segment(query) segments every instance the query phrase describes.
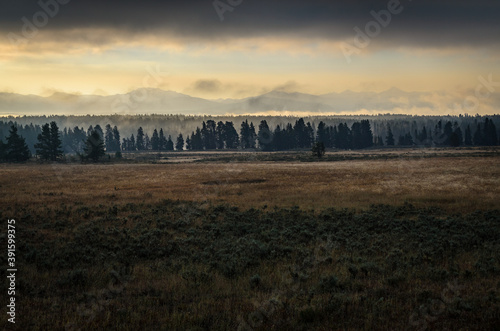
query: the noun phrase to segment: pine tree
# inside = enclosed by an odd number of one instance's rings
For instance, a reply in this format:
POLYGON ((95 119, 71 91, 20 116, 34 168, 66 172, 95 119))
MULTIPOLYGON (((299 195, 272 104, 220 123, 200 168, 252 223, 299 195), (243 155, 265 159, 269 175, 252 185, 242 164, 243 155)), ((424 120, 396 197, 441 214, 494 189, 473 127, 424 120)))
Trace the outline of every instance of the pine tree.
POLYGON ((30 152, 28 147, 24 138, 17 133, 18 130, 16 126, 12 125, 9 131, 9 136, 7 137, 6 152, 6 157, 7 161, 12 162, 23 162, 27 161, 30 157, 30 152))
POLYGON ((302 117, 300 119, 296 121, 294 126, 293 129, 295 137, 294 137, 298 148, 309 148, 310 146, 310 133, 302 117))
POLYGON ((151 142, 152 150, 156 150, 154 151, 160 150, 160 140, 159 135, 157 129, 154 129, 153 136, 152 134, 151 142))
POLYGON ((159 150, 161 151, 166 149, 167 140, 165 136, 162 128, 161 127, 159 134, 159 150))
POLYGON ((361 132, 362 148, 368 148, 373 146, 373 143, 374 139, 369 120, 361 120, 361 132))
POLYGON ((6 149, 7 151, 7 146, 0 138, 0 162, 6 161, 7 160, 6 149))
POLYGON ((114 126, 113 130, 114 146, 113 146, 115 151, 119 151, 121 150, 120 141, 120 134, 118 130, 117 126, 114 126))
POLYGON ((150 150, 151 148, 151 141, 147 133, 145 134, 144 143, 144 150, 150 150))
POLYGON ((453 132, 450 137, 450 145, 454 147, 457 147, 463 144, 463 135, 461 130, 460 127, 457 126, 453 132))
POLYGON ((240 144, 242 148, 243 149, 251 148, 249 147, 250 143, 250 128, 248 122, 248 120, 244 120, 246 121, 242 122, 240 132, 240 137, 241 141, 240 144))
POLYGON ((318 157, 319 158, 323 157, 325 153, 325 147, 323 142, 316 142, 312 147, 312 151, 313 155, 318 157))
POLYGON ((216 149, 224 149, 225 147, 225 126, 223 122, 221 121, 219 121, 216 126, 215 131, 215 145, 216 149))
POLYGON ((224 142, 225 147, 229 149, 234 149, 238 148, 239 144, 239 137, 233 123, 231 122, 226 121, 223 127, 224 128, 223 132, 224 142))
POLYGON ((482 146, 484 143, 484 139, 482 133, 481 127, 479 123, 478 122, 476 130, 474 134, 473 142, 475 146, 482 146))
POLYGON ((317 133, 316 138, 317 142, 321 142, 325 144, 328 142, 328 134, 326 128, 326 124, 322 121, 319 122, 317 129, 317 133))
POLYGON ((107 124, 105 127, 105 139, 106 151, 110 152, 114 150, 114 139, 113 132, 112 128, 110 124, 107 124))
POLYGON ((352 141, 351 137, 352 137, 351 131, 347 125, 346 123, 341 123, 338 125, 338 129, 336 137, 335 136, 336 147, 340 149, 351 149, 352 147, 352 141))
POLYGON ((193 132, 191 137, 191 141, 192 149, 195 150, 203 150, 203 140, 200 128, 198 126, 196 129, 196 133, 193 132))
POLYGON ((250 125, 249 129, 248 148, 254 149, 256 148, 256 144, 257 136, 255 128, 253 122, 251 122, 250 125))
POLYGON ((84 158, 92 160, 94 162, 98 162, 100 158, 105 155, 104 143, 102 139, 97 130, 94 130, 87 139, 86 144, 84 148, 84 158))
POLYGON ((201 135, 202 135, 203 147, 207 150, 211 150, 216 149, 217 145, 216 140, 216 125, 215 121, 211 120, 206 121, 208 122, 203 122, 202 126, 201 135))
POLYGON ((262 120, 259 126, 258 138, 259 146, 262 150, 266 151, 270 151, 272 149, 272 145, 273 137, 266 120, 262 120))
POLYGON ((55 121, 50 122, 50 150, 51 154, 50 156, 52 161, 56 161, 60 156, 61 158, 63 154, 61 137, 60 134, 59 129, 55 121))
POLYGON ((465 132, 465 136, 464 143, 466 146, 471 146, 472 144, 472 137, 471 132, 470 125, 467 125, 465 132))
POLYGON ((287 149, 284 143, 284 138, 283 133, 280 127, 280 125, 277 125, 274 131, 273 136, 273 149, 279 151, 287 149))
POLYGON ((169 134, 168 139, 166 145, 166 150, 169 151, 173 151, 174 149, 174 144, 170 135, 169 134))
POLYGON ((94 128, 95 132, 96 130, 99 135, 100 137, 100 139, 104 141, 104 133, 100 125, 96 125, 94 128))
POLYGON ((129 151, 135 151, 137 150, 136 141, 134 135, 132 134, 130 138, 130 147, 129 151))
POLYGON ((389 125, 388 124, 387 128, 386 145, 389 146, 394 146, 395 144, 395 142, 393 134, 391 129, 389 125))
POLYGON ((62 145, 62 141, 60 135, 59 129, 54 121, 49 124, 48 123, 42 126, 42 131, 37 138, 38 142, 35 146, 36 153, 39 155, 42 160, 48 160, 55 161, 63 155, 62 145))
POLYGON ((485 120, 483 137, 484 141, 484 145, 489 146, 496 146, 498 143, 498 138, 496 130, 496 126, 494 125, 493 121, 487 118, 485 120))
POLYGON ((361 128, 361 123, 357 122, 352 123, 351 132, 351 148, 355 149, 359 149, 363 148, 363 138, 361 128))
POLYGON ((184 149, 184 139, 182 134, 179 134, 178 138, 177 136, 176 145, 176 150, 181 151, 185 150, 184 149))
POLYGON ((42 132, 38 135, 37 140, 38 138, 38 142, 35 146, 36 154, 43 160, 50 160, 51 158, 50 143, 51 145, 51 135, 50 128, 48 123, 47 123, 42 126, 42 132))
POLYGON ((142 127, 139 127, 137 134, 135 145, 136 145, 137 150, 141 151, 145 149, 145 143, 144 132, 142 127))

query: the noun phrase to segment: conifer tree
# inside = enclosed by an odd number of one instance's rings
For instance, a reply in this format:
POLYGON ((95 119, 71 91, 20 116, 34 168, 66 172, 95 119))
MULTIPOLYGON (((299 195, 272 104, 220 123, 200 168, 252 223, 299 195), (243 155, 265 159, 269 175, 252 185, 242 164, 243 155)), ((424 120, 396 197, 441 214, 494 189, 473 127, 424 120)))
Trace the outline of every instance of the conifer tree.
POLYGON ((47 123, 42 126, 42 132, 38 135, 37 140, 38 138, 38 142, 35 146, 36 154, 43 160, 50 160, 51 158, 50 143, 51 145, 51 135, 50 128, 48 123, 47 123))
POLYGON ((176 144, 176 150, 180 151, 184 150, 184 139, 182 133, 177 137, 176 144))
POLYGON ((99 134, 97 130, 93 130, 89 137, 87 139, 86 144, 84 148, 84 158, 92 160, 94 162, 98 162, 100 158, 105 155, 104 142, 99 134))
POLYGON ((7 137, 6 152, 6 157, 7 161, 12 162, 23 162, 27 161, 30 157, 30 152, 28 147, 24 138, 17 133, 18 130, 16 126, 12 125, 9 131, 9 136, 7 137))
POLYGON ((394 146, 395 142, 395 140, 391 129, 389 125, 388 124, 387 128, 386 145, 389 146, 394 146))
POLYGON ((154 131, 151 140, 151 144, 152 150, 156 150, 154 151, 160 150, 160 142, 159 135, 157 129, 154 129, 154 131))

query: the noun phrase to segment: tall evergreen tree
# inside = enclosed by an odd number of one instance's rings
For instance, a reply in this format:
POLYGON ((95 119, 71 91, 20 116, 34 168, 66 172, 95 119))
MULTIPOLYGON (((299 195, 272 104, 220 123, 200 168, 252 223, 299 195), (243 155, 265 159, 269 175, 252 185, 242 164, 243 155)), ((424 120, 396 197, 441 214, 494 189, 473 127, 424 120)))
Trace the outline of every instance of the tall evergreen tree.
POLYGON ((114 137, 112 128, 110 124, 107 124, 105 127, 105 139, 106 151, 110 152, 113 151, 114 151, 114 137))
POLYGON ((443 132, 443 140, 445 145, 451 145, 451 136, 453 132, 453 126, 451 122, 449 121, 447 121, 444 127, 443 132))
POLYGON ((489 146, 496 146, 498 143, 498 139, 496 127, 492 120, 491 120, 487 118, 485 120, 483 137, 484 141, 484 145, 489 146))
POLYGON ((173 151, 174 149, 174 144, 170 135, 169 134, 166 145, 166 150, 169 151, 173 151))
POLYGON ((314 129, 309 121, 308 123, 307 121, 306 128, 307 140, 304 142, 308 145, 305 146, 310 149, 315 141, 314 129))
POLYGON ((156 150, 154 151, 160 150, 160 142, 159 135, 157 129, 154 129, 153 136, 152 134, 151 142, 152 150, 156 150))
POLYGON ((463 135, 460 127, 457 126, 454 130, 450 137, 450 145, 454 147, 457 147, 463 144, 463 135))
POLYGON ((294 127, 293 126, 295 136, 295 140, 298 148, 310 148, 310 132, 307 127, 302 117, 300 119, 296 121, 294 127))
POLYGON ((103 130, 99 124, 95 126, 94 129, 99 135, 102 141, 103 140, 104 142, 104 134, 103 130))
POLYGON ((38 142, 35 146, 36 154, 43 160, 47 160, 47 161, 51 159, 51 136, 50 127, 48 123, 47 123, 42 126, 42 132, 38 135, 37 140, 38 138, 38 142))
POLYGON ((145 137, 144 132, 142 127, 138 127, 140 128, 138 129, 135 143, 137 150, 142 151, 143 149, 144 151, 146 147, 145 144, 145 137))
POLYGON ((150 150, 151 148, 151 141, 147 133, 145 134, 144 143, 144 150, 150 150))
POLYGON ((113 137, 114 141, 113 148, 114 151, 119 151, 121 150, 120 141, 120 134, 118 129, 117 126, 114 126, 113 131, 113 137))
POLYGON ((130 151, 136 151, 137 149, 136 141, 134 135, 132 134, 130 138, 130 151))
POLYGON ((340 149, 351 149, 352 147, 351 131, 347 125, 346 123, 340 123, 338 126, 337 135, 335 138, 336 143, 336 147, 340 149))
POLYGON ((286 146, 284 142, 284 137, 285 139, 283 132, 280 127, 280 125, 277 125, 274 131, 273 136, 273 149, 278 151, 285 150, 286 150, 286 146))
POLYGON ((478 122, 477 126, 476 131, 475 130, 473 141, 474 145, 478 146, 482 146, 484 144, 484 140, 480 124, 478 122))
POLYGON ((265 151, 268 151, 272 150, 272 145, 273 139, 272 134, 270 130, 266 120, 262 120, 259 125, 258 139, 259 145, 260 148, 265 151))
POLYGON ((176 144, 176 150, 180 151, 184 150, 184 139, 182 133, 177 137, 176 144))
POLYGON ((203 146, 206 150, 212 150, 216 149, 216 125, 215 121, 211 120, 206 121, 208 122, 203 122, 203 127, 201 133, 202 134, 203 146))
POLYGON ((323 142, 316 142, 312 147, 312 151, 313 155, 318 157, 319 158, 323 157, 325 153, 325 147, 323 142))
POLYGON ((471 146, 473 144, 472 141, 472 136, 471 132, 470 125, 467 125, 465 132, 464 144, 467 146, 471 146))
POLYGON ((100 158, 104 156, 105 154, 104 146, 104 142, 98 131, 94 130, 87 139, 85 148, 84 149, 84 158, 92 160, 94 162, 98 162, 100 158))
POLYGON ((5 139, 7 139, 6 150, 6 157, 7 161, 12 162, 23 162, 27 161, 30 157, 30 151, 28 147, 24 138, 17 133, 18 129, 16 126, 12 125, 9 131, 9 136, 5 139))
POLYGON ((192 148, 194 150, 203 150, 204 146, 203 144, 203 140, 200 128, 198 127, 197 126, 195 134, 193 131, 191 138, 191 142, 192 148))
POLYGON ((242 122, 240 130, 240 140, 241 138, 240 144, 242 149, 246 149, 251 147, 249 147, 250 143, 250 127, 248 123, 248 120, 244 120, 246 121, 242 122))
POLYGON ((225 147, 225 139, 226 141, 225 132, 225 126, 223 122, 221 121, 220 120, 217 124, 215 136, 216 144, 216 148, 219 149, 224 149, 225 147))
POLYGON ((368 148, 373 146, 374 139, 369 120, 361 120, 361 134, 362 148, 368 148))
POLYGON ((161 127, 159 134, 159 150, 165 150, 166 148, 167 140, 165 136, 162 128, 161 127))
POLYGON ((253 122, 251 122, 249 128, 248 148, 255 149, 256 147, 256 143, 257 137, 256 130, 254 126, 253 122))
POLYGON ((234 126, 233 122, 226 121, 223 128, 223 134, 225 147, 228 149, 234 149, 238 148, 239 144, 239 137, 237 132, 234 126))
POLYGON ((7 154, 6 156, 7 150, 7 146, 0 138, 0 162, 6 161, 7 159, 7 154))
POLYGON ((55 121, 50 122, 50 144, 51 156, 51 160, 55 161, 60 157, 62 157, 63 153, 62 146, 62 142, 60 132, 58 127, 55 121))
POLYGON ((395 140, 390 126, 388 124, 387 128, 386 145, 389 146, 394 146, 395 144, 395 140))
POLYGON ((359 149, 363 148, 363 138, 361 128, 361 123, 357 122, 352 123, 351 132, 351 148, 355 149, 359 149))
POLYGON ((42 131, 37 138, 38 142, 35 146, 36 153, 44 160, 48 160, 55 161, 63 155, 62 144, 61 136, 58 128, 56 122, 52 121, 49 125, 48 123, 42 126, 42 131))
POLYGON ((321 142, 325 144, 327 144, 329 139, 328 138, 328 134, 327 130, 326 125, 323 121, 320 121, 319 125, 318 123, 316 139, 317 142, 321 142))

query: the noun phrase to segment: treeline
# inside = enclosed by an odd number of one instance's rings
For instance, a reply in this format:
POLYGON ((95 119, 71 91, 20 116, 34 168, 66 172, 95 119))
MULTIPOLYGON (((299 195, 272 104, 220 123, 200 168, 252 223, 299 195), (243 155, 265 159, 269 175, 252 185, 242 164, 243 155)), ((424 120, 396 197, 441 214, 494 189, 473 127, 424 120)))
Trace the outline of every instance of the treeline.
POLYGON ((257 127, 246 118, 237 129, 232 121, 220 121, 206 120, 185 138, 182 133, 175 135, 175 140, 161 128, 153 130, 151 136, 140 126, 135 134, 122 138, 118 127, 107 124, 103 130, 100 125, 90 126, 86 130, 77 126, 60 131, 55 121, 40 126, 31 124, 23 126, 12 122, 7 123, 0 121, 0 134, 8 128, 8 134, 5 139, 0 139, 0 160, 5 161, 20 162, 34 155, 42 159, 57 160, 65 154, 75 154, 85 158, 95 159, 91 152, 95 146, 100 146, 97 159, 108 153, 115 153, 139 151, 210 150, 239 149, 245 150, 259 149, 265 151, 280 151, 298 149, 309 149, 314 145, 319 143, 326 148, 347 149, 361 149, 376 146, 491 146, 499 145, 499 137, 496 125, 491 119, 485 117, 483 122, 474 121, 476 125, 466 124, 464 131, 458 121, 444 121, 440 120, 435 123, 428 122, 420 127, 413 125, 413 131, 406 126, 393 128, 388 122, 381 131, 380 123, 376 123, 378 131, 385 135, 374 134, 370 120, 364 119, 350 123, 341 122, 332 126, 321 120, 317 126, 301 118, 292 123, 271 127, 266 120, 261 120, 257 127))

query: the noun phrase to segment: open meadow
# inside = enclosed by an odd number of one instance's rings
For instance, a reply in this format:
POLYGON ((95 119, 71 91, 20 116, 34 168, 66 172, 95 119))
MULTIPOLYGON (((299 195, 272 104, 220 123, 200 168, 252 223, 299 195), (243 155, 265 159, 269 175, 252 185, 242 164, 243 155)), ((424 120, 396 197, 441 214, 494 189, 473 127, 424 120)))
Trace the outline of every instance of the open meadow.
MULTIPOLYGON (((154 329, 159 330, 438 330, 493 330, 500 324, 500 158, 496 152, 486 156, 464 152, 457 155, 420 155, 400 154, 393 157, 368 157, 327 155, 326 160, 292 160, 295 156, 278 156, 283 161, 274 161, 265 156, 243 155, 230 163, 224 155, 208 161, 192 155, 167 158, 168 162, 122 162, 99 164, 40 164, 0 165, 0 214, 3 219, 16 219, 18 272, 18 330, 154 329)), ((4 253, 0 265, 7 265, 4 253)), ((3 318, 0 328, 8 328, 3 318)))

